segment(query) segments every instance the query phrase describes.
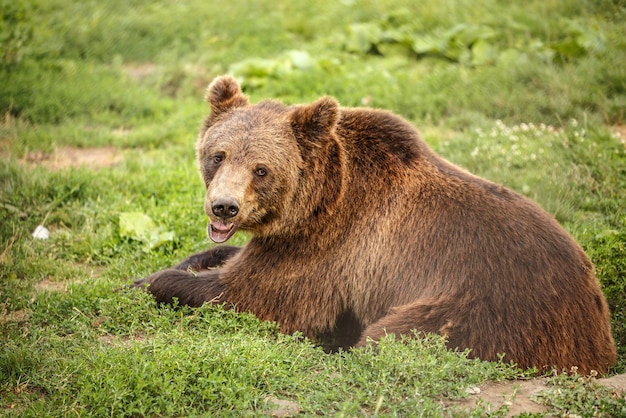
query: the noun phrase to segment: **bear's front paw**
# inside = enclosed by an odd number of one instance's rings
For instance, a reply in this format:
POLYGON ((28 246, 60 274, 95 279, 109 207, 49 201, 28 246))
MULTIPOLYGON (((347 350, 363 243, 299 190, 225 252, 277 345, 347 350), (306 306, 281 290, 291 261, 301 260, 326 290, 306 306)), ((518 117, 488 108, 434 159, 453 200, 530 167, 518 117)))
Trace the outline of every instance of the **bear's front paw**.
POLYGON ((200 306, 205 302, 212 301, 215 297, 223 292, 223 288, 219 282, 219 271, 215 270, 198 272, 183 271, 175 269, 167 269, 155 273, 143 279, 134 281, 132 287, 137 288, 141 288, 152 294, 158 302, 171 303, 176 299, 179 305, 186 305, 195 307, 200 306))
POLYGON ((134 280, 131 286, 133 288, 139 288, 145 290, 147 290, 148 286, 154 282, 157 277, 158 277, 160 272, 158 272, 146 277, 145 277, 141 279, 134 280))
POLYGON ((142 278, 144 279, 134 280, 131 286, 133 288, 138 288, 145 289, 149 284, 150 283, 146 280, 149 278, 142 278))

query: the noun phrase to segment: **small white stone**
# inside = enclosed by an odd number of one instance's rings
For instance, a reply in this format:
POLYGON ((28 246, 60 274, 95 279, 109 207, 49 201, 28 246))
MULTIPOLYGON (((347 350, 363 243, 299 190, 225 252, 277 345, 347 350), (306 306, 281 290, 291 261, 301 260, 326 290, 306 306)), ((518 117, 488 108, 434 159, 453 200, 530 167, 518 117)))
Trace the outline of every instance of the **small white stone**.
POLYGON ((481 389, 479 387, 475 386, 470 386, 466 389, 466 393, 473 395, 479 394, 481 393, 481 389))
POLYGON ((35 239, 47 240, 49 237, 50 233, 48 229, 42 225, 38 225, 35 229, 32 235, 35 239))

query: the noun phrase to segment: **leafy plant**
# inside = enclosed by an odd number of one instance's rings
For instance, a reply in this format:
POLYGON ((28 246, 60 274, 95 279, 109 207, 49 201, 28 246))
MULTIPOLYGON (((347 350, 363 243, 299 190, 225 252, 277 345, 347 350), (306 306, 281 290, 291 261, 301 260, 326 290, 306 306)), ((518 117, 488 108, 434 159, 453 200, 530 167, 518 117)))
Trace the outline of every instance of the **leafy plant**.
POLYGON ((563 416, 606 416, 617 417, 626 415, 626 397, 623 390, 621 391, 596 384, 595 376, 584 376, 560 374, 547 379, 547 384, 551 388, 536 395, 535 399, 551 407, 556 414, 563 416))
POLYGON ((597 29, 572 20, 562 19, 564 36, 560 39, 552 42, 536 38, 527 39, 528 27, 518 22, 508 20, 497 25, 487 23, 459 23, 449 28, 437 27, 427 31, 405 18, 398 22, 398 15, 391 13, 382 19, 370 22, 349 24, 343 45, 347 51, 382 55, 387 55, 399 49, 389 47, 398 45, 403 51, 415 54, 417 58, 428 57, 437 57, 469 66, 493 65, 499 62, 518 62, 529 57, 546 61, 576 59, 588 54, 600 53, 604 50, 604 38, 597 29))
POLYGON ((6 71, 19 62, 28 52, 28 47, 34 32, 34 24, 30 15, 32 6, 26 2, 17 2, 9 0, 0 0, 0 44, 1 48, 0 61, 0 71, 6 71))
POLYGON ((240 61, 234 63, 229 66, 229 72, 240 79, 243 85, 248 88, 253 89, 258 87, 267 82, 267 78, 275 78, 279 79, 289 75, 295 71, 304 71, 311 70, 319 66, 319 60, 312 58, 307 51, 293 50, 272 59, 250 58, 240 61))
POLYGON ((167 242, 174 240, 175 234, 171 231, 165 231, 161 228, 157 226, 151 218, 145 214, 140 212, 124 212, 119 215, 119 224, 120 222, 119 232, 121 237, 133 239, 142 242, 144 251, 148 251, 158 247, 167 242))

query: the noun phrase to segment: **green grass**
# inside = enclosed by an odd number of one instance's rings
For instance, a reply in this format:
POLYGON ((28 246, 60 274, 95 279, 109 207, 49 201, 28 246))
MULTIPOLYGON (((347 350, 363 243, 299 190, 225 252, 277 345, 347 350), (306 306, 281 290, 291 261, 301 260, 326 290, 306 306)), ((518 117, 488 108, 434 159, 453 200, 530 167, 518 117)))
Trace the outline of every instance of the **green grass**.
MULTIPOLYGON (((207 246, 202 186, 194 159, 195 136, 208 107, 202 98, 212 77, 229 71, 239 77, 251 99, 278 98, 288 103, 306 102, 328 93, 347 106, 369 106, 389 109, 412 121, 438 153, 476 173, 509 186, 539 202, 571 232, 591 257, 613 313, 613 329, 620 357, 613 373, 626 371, 626 159, 624 135, 626 100, 626 3, 622 1, 533 1, 518 5, 494 0, 421 2, 394 0, 292 1, 225 2, 0 0, 0 253, 0 416, 128 415, 161 416, 271 414, 271 398, 295 402, 305 415, 407 415, 410 411, 427 416, 468 415, 443 401, 468 396, 465 389, 486 381, 520 378, 527 373, 509 365, 468 360, 465 353, 448 353, 438 337, 402 342, 386 339, 377 352, 364 350, 328 355, 301 337, 280 335, 275 325, 210 306, 195 310, 157 306, 146 293, 119 290, 131 280, 167 266, 207 246), (124 157, 112 167, 52 169, 25 161, 68 148, 113 147, 124 157), (176 237, 153 249, 119 231, 121 213, 143 212, 176 237), (41 223, 52 231, 48 241, 34 240, 30 234, 41 223)), ((563 377, 552 382, 557 389, 541 397, 553 414, 620 415, 624 402, 585 379, 563 377)), ((479 405, 469 414, 503 416, 507 409, 479 405)), ((244 244, 247 238, 237 234, 235 244, 244 244)))
POLYGON ((17 402, 22 413, 33 415, 84 413, 99 415, 185 415, 203 413, 269 412, 263 401, 268 397, 293 400, 310 413, 344 412, 350 415, 364 411, 373 411, 381 398, 388 413, 416 406, 412 399, 419 396, 428 407, 441 410, 434 398, 444 393, 451 398, 463 396, 466 388, 490 378, 501 379, 519 375, 514 368, 467 359, 464 353, 448 353, 440 338, 413 340, 404 345, 389 339, 380 346, 378 354, 367 350, 330 355, 297 336, 282 336, 273 324, 260 322, 250 315, 238 315, 217 307, 207 306, 193 311, 188 309, 157 308, 148 295, 125 291, 112 294, 108 283, 70 285, 67 293, 42 293, 31 307, 30 324, 33 334, 25 335, 18 329, 10 330, 14 339, 3 349, 1 370, 25 394, 7 393, 7 402, 17 402))

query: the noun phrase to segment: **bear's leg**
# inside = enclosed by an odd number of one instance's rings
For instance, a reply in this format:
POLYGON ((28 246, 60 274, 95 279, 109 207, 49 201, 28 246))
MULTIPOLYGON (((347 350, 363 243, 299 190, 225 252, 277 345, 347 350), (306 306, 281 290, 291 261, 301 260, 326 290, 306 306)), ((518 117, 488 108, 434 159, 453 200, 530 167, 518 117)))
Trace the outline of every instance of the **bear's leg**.
POLYGON ((219 270, 206 270, 196 273, 175 269, 167 269, 158 272, 141 280, 134 283, 135 287, 147 287, 147 291, 153 295, 158 302, 167 303, 172 303, 175 297, 180 305, 186 305, 194 307, 200 307, 204 302, 216 301, 222 293, 223 287, 219 281, 219 270))
POLYGON ((220 287, 217 282, 218 274, 216 268, 240 251, 241 247, 227 246, 219 246, 190 256, 174 267, 157 272, 147 277, 133 282, 133 287, 145 288, 154 295, 157 301, 167 303, 172 303, 173 298, 177 298, 181 305, 200 306, 205 302, 210 301, 221 293, 220 287))
POLYGON ((205 270, 218 267, 241 250, 241 247, 229 246, 218 246, 195 254, 188 257, 179 264, 173 267, 173 269, 180 270, 186 270, 191 269, 195 271, 205 270))
POLYGON ((387 314, 376 322, 370 325, 364 330, 356 347, 361 347, 366 345, 369 340, 377 341, 381 338, 388 334, 403 335, 413 335, 414 331, 429 333, 433 333, 446 334, 446 329, 450 322, 446 315, 448 310, 445 302, 440 299, 430 299, 391 308, 387 314))

